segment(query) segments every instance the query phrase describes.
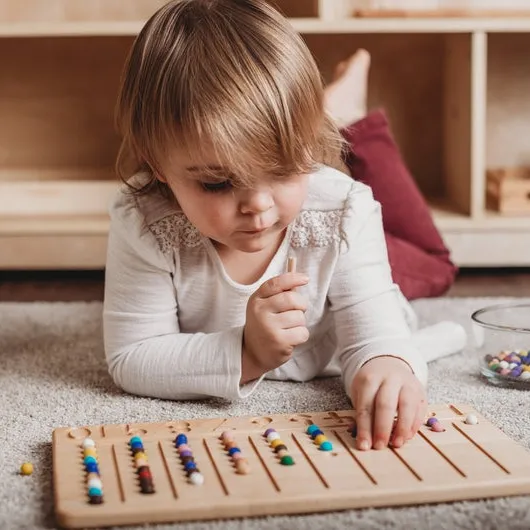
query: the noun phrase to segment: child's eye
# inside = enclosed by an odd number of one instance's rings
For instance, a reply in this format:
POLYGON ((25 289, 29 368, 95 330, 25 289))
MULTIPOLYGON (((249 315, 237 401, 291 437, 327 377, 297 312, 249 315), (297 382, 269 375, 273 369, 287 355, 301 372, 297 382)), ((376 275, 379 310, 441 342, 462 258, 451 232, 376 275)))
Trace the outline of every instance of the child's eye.
POLYGON ((221 182, 202 182, 201 184, 204 190, 208 192, 221 192, 226 191, 232 188, 232 184, 230 180, 226 180, 221 182))

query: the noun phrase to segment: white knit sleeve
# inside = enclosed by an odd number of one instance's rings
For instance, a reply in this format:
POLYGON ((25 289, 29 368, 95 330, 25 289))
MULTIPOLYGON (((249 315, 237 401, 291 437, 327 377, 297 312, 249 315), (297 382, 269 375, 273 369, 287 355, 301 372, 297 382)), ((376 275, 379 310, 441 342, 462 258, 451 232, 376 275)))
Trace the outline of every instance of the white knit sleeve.
POLYGON ((174 265, 171 258, 161 252, 153 235, 145 225, 142 217, 134 206, 134 200, 129 198, 111 208, 111 223, 108 246, 104 307, 104 344, 109 371, 116 384, 127 392, 152 397, 171 399, 190 399, 213 396, 231 399, 244 397, 240 388, 241 370, 242 326, 217 333, 205 333, 183 334, 179 329, 177 300, 173 281, 174 265))
POLYGON ((328 295, 331 309, 334 313, 338 345, 338 355, 346 392, 351 397, 352 382, 359 369, 369 360, 375 357, 388 355, 400 358, 407 362, 423 384, 427 382, 427 364, 411 341, 411 335, 398 299, 397 288, 392 280, 383 229, 380 204, 373 199, 371 189, 356 184, 349 196, 342 225, 343 242, 328 295))

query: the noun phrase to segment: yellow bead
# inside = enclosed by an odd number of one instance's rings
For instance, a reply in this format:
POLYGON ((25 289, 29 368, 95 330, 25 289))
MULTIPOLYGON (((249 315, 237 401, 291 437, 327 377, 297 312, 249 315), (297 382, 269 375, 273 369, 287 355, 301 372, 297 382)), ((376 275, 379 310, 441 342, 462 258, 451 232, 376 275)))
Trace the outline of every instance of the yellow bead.
POLYGON ((328 440, 326 436, 322 434, 321 435, 317 435, 314 440, 314 442, 316 445, 320 445, 324 442, 328 440))
POLYGON ((31 475, 33 472, 33 464, 26 462, 27 463, 23 463, 20 469, 20 473, 23 475, 31 475))
POLYGON ((524 367, 524 371, 530 371, 530 365, 525 365, 524 367))
POLYGON ((280 439, 276 439, 270 442, 270 446, 273 448, 275 448, 279 445, 285 445, 283 441, 280 439))
POLYGON ((137 460, 142 459, 147 461, 147 455, 143 452, 139 452, 134 455, 135 460, 137 460))
POLYGON ((96 448, 88 448, 84 449, 84 456, 91 456, 97 459, 97 451, 94 449, 96 448))

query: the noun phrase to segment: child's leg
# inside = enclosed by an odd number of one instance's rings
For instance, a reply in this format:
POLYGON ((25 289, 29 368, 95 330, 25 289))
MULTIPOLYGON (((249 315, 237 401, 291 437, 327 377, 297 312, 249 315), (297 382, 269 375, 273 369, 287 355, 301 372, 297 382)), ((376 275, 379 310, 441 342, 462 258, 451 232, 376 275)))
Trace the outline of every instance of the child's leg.
POLYGON ((450 260, 449 252, 434 224, 427 204, 409 173, 391 134, 386 117, 383 112, 374 112, 366 116, 366 89, 370 58, 366 51, 356 53, 348 62, 340 64, 337 73, 338 77, 326 90, 326 105, 340 126, 349 120, 360 120, 342 130, 350 148, 345 160, 352 177, 371 186, 375 198, 382 204, 383 222, 394 279, 408 299, 440 295, 448 289, 453 282, 457 270, 450 260))

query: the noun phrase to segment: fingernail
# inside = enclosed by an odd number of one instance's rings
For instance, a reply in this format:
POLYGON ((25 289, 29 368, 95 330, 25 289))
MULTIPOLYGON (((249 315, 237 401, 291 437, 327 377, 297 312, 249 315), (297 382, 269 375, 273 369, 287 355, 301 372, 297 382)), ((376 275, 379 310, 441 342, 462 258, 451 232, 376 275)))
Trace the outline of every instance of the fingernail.
POLYGON ((367 440, 363 440, 359 442, 359 449, 363 451, 369 450, 370 449, 370 445, 368 441, 367 440))
POLYGON ((395 438, 393 444, 396 447, 400 447, 403 445, 404 441, 403 437, 399 436, 395 438))
POLYGON ((385 445, 383 441, 379 440, 375 443, 374 448, 374 449, 379 450, 381 450, 385 448, 385 445))

